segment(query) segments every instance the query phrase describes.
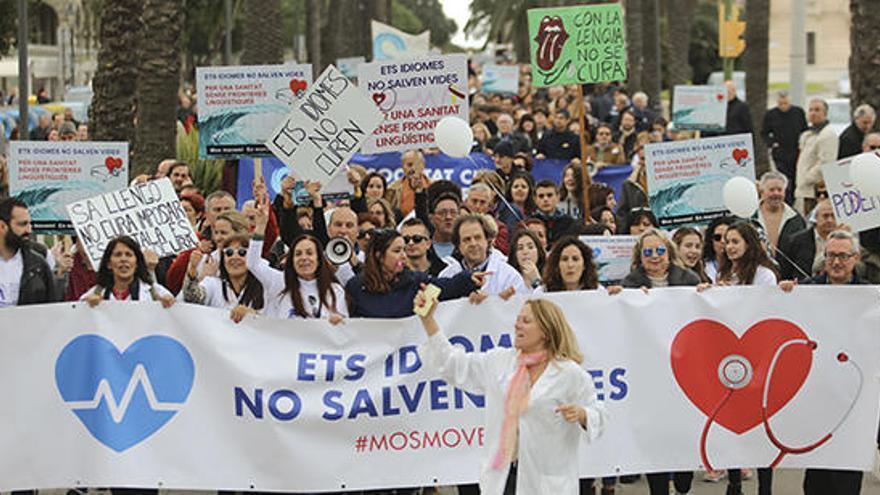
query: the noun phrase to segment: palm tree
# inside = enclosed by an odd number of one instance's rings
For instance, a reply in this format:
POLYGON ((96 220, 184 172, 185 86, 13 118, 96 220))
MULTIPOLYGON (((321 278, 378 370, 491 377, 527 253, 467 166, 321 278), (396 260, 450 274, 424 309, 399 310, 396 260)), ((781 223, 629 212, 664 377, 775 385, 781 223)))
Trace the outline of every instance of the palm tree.
POLYGON ((314 73, 319 74, 324 70, 324 62, 321 44, 323 9, 324 0, 306 0, 307 21, 307 34, 306 38, 308 55, 309 62, 312 64, 314 73))
POLYGON ((746 74, 747 101, 752 119, 753 135, 756 157, 756 172, 758 176, 769 169, 769 162, 767 152, 767 145, 763 142, 759 131, 762 125, 767 105, 767 97, 769 62, 769 25, 770 9, 769 0, 747 0, 746 9, 748 20, 746 27, 746 45, 743 62, 746 74))
POLYGON ((631 94, 642 90, 643 86, 642 81, 643 77, 642 72, 643 40, 642 13, 643 9, 642 0, 625 0, 625 18, 626 42, 628 69, 627 88, 631 94))
POLYGON ((93 98, 90 108, 90 133, 95 141, 123 141, 131 143, 134 139, 134 126, 135 98, 137 82, 137 70, 134 62, 137 58, 137 43, 141 25, 142 0, 117 0, 103 3, 100 26, 100 48, 98 54, 97 69, 92 82, 93 98))
POLYGON ((181 54, 179 41, 183 25, 183 4, 177 0, 145 0, 143 15, 144 36, 141 45, 141 55, 138 67, 138 105, 135 150, 131 169, 133 173, 148 173, 162 160, 176 156, 176 120, 177 96, 180 79, 181 54))
POLYGON ((851 96, 852 107, 865 103, 869 104, 876 109, 880 109, 880 50, 880 32, 876 29, 880 22, 880 11, 875 0, 850 0, 850 9, 852 21, 851 30, 851 53, 849 61, 850 82, 852 91, 851 96))
POLYGON ((657 111, 662 109, 660 98, 661 94, 662 80, 661 63, 659 17, 660 17, 659 0, 643 0, 642 21, 644 39, 642 44, 643 54, 643 68, 641 84, 643 90, 648 96, 650 104, 657 111))
POLYGON ((692 71, 689 61, 689 50, 691 39, 691 27, 695 0, 669 0, 667 15, 668 60, 667 67, 668 88, 671 99, 674 92, 674 86, 686 84, 692 79, 692 71))
POLYGON ((244 49, 242 55, 242 64, 247 65, 281 64, 284 60, 285 39, 282 24, 282 13, 280 0, 244 0, 245 24, 243 40, 244 49))

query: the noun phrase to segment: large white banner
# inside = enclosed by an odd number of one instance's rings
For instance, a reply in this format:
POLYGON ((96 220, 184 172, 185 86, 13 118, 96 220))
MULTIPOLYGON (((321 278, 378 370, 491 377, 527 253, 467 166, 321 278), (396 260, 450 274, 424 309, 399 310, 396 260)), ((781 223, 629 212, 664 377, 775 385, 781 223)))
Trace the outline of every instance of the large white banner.
MULTIPOLYGON (((864 195, 856 186, 850 177, 850 166, 856 157, 852 156, 832 163, 822 165, 822 171, 823 179, 830 194, 830 198, 836 219, 839 224, 846 224, 854 230, 859 232, 880 226, 880 196, 864 195)), ((880 151, 870 151, 874 154, 880 157, 880 151)))
POLYGON ((9 183, 10 195, 24 201, 28 206, 34 229, 43 233, 61 233, 72 232, 73 227, 65 207, 69 203, 102 193, 124 188, 128 185, 128 142, 28 141, 9 141, 9 183))
MULTIPOLYGON (((324 321, 274 320, 251 317, 236 326, 224 311, 181 304, 164 311, 155 303, 103 303, 95 310, 79 303, 0 310, 0 387, 9 399, 0 410, 0 443, 12 449, 0 466, 0 490, 81 486, 117 486, 305 492, 461 483, 477 480, 484 441, 482 399, 453 388, 420 363, 418 346, 426 337, 417 320, 350 320, 335 328, 324 321)), ((699 294, 691 287, 611 295, 597 291, 548 295, 563 308, 578 337, 588 371, 611 417, 602 438, 582 448, 582 474, 593 475, 700 469, 701 435, 710 416, 704 457, 716 468, 769 465, 781 454, 762 422, 762 397, 766 391, 770 431, 779 444, 795 449, 831 437, 810 452, 784 456, 779 466, 870 469, 876 447, 880 385, 876 379, 880 365, 880 296, 876 287, 797 287, 791 295, 772 287, 718 288, 699 294)), ((475 307, 462 300, 441 304, 437 316, 452 344, 474 353, 512 344, 511 330, 523 299, 493 299, 475 307)))
POLYGON ((415 59, 385 61, 359 65, 358 86, 383 114, 384 119, 364 144, 362 153, 376 153, 434 147, 434 134, 437 123, 447 116, 455 116, 467 122, 469 118, 468 101, 467 58, 465 54, 429 56, 415 59))
POLYGON ((299 180, 318 180, 326 185, 337 174, 371 134, 383 117, 372 101, 334 66, 330 64, 316 80, 292 111, 271 134, 265 144, 271 152, 291 168, 299 180))

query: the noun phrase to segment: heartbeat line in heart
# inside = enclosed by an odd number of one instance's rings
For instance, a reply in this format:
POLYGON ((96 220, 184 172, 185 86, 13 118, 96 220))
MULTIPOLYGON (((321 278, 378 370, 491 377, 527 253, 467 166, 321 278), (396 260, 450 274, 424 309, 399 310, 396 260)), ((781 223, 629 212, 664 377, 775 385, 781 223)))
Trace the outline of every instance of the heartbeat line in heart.
POLYGON ((142 364, 137 364, 123 394, 121 401, 117 404, 108 380, 105 378, 100 381, 93 399, 89 401, 73 401, 66 403, 76 410, 86 410, 97 409, 102 401, 106 401, 112 420, 117 424, 122 422, 139 384, 143 390, 150 408, 155 411, 177 411, 182 407, 182 403, 160 403, 156 396, 146 371, 142 364))

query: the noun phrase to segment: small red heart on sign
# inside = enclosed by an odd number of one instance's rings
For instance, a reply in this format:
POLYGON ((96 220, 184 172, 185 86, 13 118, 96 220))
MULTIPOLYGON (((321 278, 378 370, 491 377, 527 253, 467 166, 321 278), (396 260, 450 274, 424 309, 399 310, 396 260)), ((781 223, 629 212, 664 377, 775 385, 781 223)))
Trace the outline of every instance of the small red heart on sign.
POLYGON ((122 159, 117 157, 109 156, 105 158, 105 167, 107 168, 108 172, 113 173, 115 169, 121 169, 123 165, 122 159))
POLYGON ((305 80, 295 79, 291 79, 289 84, 290 88, 296 96, 300 96, 300 94, 305 92, 307 88, 307 84, 305 80))
MULTIPOLYGON (((806 334, 795 324, 781 319, 766 319, 752 326, 739 338, 724 324, 711 320, 695 320, 680 330, 674 339, 671 350, 671 363, 676 381, 689 400, 708 417, 714 415, 717 423, 732 432, 742 435, 762 422, 762 397, 765 379, 771 362, 779 346, 793 339, 809 340, 806 334), (732 393, 720 410, 717 409, 730 390, 719 379, 721 363, 731 356, 748 360, 752 368, 752 376, 745 386, 732 393)), ((805 345, 792 345, 779 355, 767 390, 768 396, 768 419, 788 403, 801 387, 809 374, 812 362, 812 350, 805 345)))
POLYGON ((739 164, 744 160, 749 157, 749 153, 747 149, 743 148, 737 148, 732 151, 732 156, 735 161, 739 164))
POLYGON ((716 98, 718 101, 722 101, 724 99, 724 95, 722 93, 718 93, 716 96, 716 98))
POLYGON ((386 97, 387 96, 383 93, 373 93, 372 98, 376 105, 379 106, 385 101, 386 97))

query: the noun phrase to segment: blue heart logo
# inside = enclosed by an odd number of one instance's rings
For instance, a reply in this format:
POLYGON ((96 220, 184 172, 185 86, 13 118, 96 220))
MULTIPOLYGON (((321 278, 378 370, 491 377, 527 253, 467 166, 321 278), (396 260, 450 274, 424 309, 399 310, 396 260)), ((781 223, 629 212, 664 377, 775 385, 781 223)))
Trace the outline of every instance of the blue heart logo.
POLYGON ((195 371, 192 357, 185 347, 175 339, 164 336, 150 336, 137 340, 121 354, 111 341, 97 335, 82 335, 67 344, 58 357, 55 367, 56 385, 63 400, 97 440, 116 451, 121 452, 145 440, 169 421, 184 404, 192 388, 195 371))

